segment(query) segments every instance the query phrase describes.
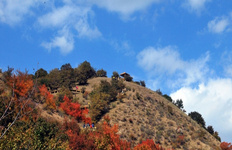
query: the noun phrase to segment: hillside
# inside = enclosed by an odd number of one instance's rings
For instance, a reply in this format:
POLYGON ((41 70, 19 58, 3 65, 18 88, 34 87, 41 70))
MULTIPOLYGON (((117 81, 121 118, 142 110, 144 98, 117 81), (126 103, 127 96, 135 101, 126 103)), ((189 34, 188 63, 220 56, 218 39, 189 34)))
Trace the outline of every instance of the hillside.
MULTIPOLYGON (((121 138, 130 141, 134 144, 138 144, 138 143, 147 139, 153 139, 156 143, 160 143, 164 147, 168 148, 183 149, 219 149, 220 142, 217 140, 203 128, 183 112, 170 102, 160 95, 153 91, 141 86, 131 82, 123 81, 126 86, 124 91, 124 95, 122 99, 111 103, 110 106, 110 110, 107 114, 111 119, 111 124, 118 124, 119 128, 119 133, 121 138)), ((88 86, 80 86, 79 88, 85 87, 87 91, 92 91, 94 87, 99 84, 101 80, 106 80, 110 82, 111 79, 107 78, 100 77, 88 80, 88 86)), ((80 93, 74 95, 74 98, 78 97, 80 104, 86 105, 91 102, 89 99, 84 99, 80 93)))
MULTIPOLYGON (((217 140, 203 128, 173 104, 157 93, 151 90, 132 82, 123 81, 123 79, 119 79, 126 87, 117 95, 117 99, 109 103, 109 107, 104 115, 108 115, 111 118, 110 123, 112 127, 114 124, 118 125, 118 133, 121 139, 129 141, 133 147, 148 139, 153 139, 155 143, 159 143, 164 148, 182 149, 191 150, 200 149, 205 150, 220 149, 220 142, 217 140)), ((44 146, 57 140, 59 144, 54 144, 63 149, 67 146, 67 139, 63 141, 59 139, 64 129, 60 130, 59 127, 53 128, 59 124, 63 125, 67 116, 56 103, 56 109, 52 108, 52 104, 48 104, 47 99, 45 103, 40 101, 38 95, 33 105, 36 107, 36 118, 40 116, 44 119, 35 122, 26 120, 26 124, 24 123, 20 123, 12 128, 12 130, 3 138, 12 138, 19 143, 18 138, 21 138, 25 136, 30 136, 26 141, 30 143, 31 134, 38 132, 37 128, 39 127, 39 132, 58 132, 48 139, 45 135, 42 136, 48 140, 43 140, 44 144, 40 145, 45 148, 40 149, 46 149, 44 146), (43 126, 40 125, 42 121, 43 126), (27 126, 21 126, 23 124, 27 126), (43 127, 47 127, 42 130, 43 127), (14 138, 16 133, 16 139, 14 138), (22 132, 17 132, 22 130, 22 132), (49 129, 45 129, 49 127, 49 129)), ((102 81, 106 81, 110 83, 112 79, 104 77, 95 77, 87 80, 87 84, 82 85, 78 85, 78 91, 74 85, 71 91, 72 102, 78 102, 81 106, 85 106, 89 108, 90 112, 86 117, 91 117, 92 105, 91 93, 98 88, 102 81)), ((8 93, 8 92, 4 77, 0 73, 0 84, 1 94, 8 93)), ((56 90, 50 91, 56 99, 59 97, 60 91, 60 87, 56 90)), ((84 122, 79 122, 81 133, 87 132, 82 127, 84 122)), ((103 117, 102 115, 99 122, 95 122, 97 127, 103 123, 103 117)), ((34 136, 34 140, 39 137, 34 136)), ((71 116, 67 117, 71 120, 71 116)), ((4 142, 5 145, 10 144, 4 142)), ((0 103, 4 106, 6 104, 0 103)))

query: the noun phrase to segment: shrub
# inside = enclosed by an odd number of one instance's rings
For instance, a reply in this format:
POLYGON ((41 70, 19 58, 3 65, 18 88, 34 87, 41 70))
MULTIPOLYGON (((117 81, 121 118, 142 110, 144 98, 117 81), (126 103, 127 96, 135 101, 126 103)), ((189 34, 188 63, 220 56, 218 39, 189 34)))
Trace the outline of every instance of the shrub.
POLYGON ((224 150, 232 150, 232 146, 231 143, 223 142, 220 144, 221 149, 224 150))
POLYGON ((119 76, 118 72, 114 71, 112 76, 110 77, 113 79, 118 79, 119 77, 119 76))
POLYGON ((141 86, 146 87, 145 81, 141 80, 140 83, 141 86))
POLYGON ((107 72, 105 70, 101 69, 97 71, 96 74, 97 77, 107 77, 107 72))
POLYGON ((191 112, 187 115, 189 116, 199 124, 203 126, 202 127, 206 128, 205 127, 205 122, 201 114, 195 111, 193 112, 191 112))
POLYGON ((133 79, 134 78, 129 75, 124 75, 124 79, 129 82, 131 82, 133 79))
POLYGON ((166 94, 162 96, 168 100, 168 101, 173 102, 172 98, 166 94))

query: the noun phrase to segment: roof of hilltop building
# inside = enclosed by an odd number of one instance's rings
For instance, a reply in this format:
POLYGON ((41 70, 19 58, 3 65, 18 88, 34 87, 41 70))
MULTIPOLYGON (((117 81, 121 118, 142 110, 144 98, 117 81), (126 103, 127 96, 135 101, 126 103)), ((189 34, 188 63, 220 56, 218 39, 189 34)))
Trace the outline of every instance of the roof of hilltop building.
POLYGON ((130 76, 128 73, 124 72, 119 75, 123 77, 126 75, 129 75, 130 76))

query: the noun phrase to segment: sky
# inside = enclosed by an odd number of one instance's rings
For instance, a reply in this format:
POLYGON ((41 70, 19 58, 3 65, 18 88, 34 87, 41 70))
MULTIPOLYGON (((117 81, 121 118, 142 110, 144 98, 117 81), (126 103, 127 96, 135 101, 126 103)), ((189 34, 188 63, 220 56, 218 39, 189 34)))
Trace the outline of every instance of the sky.
POLYGON ((203 115, 207 125, 212 125, 215 131, 218 131, 222 141, 232 142, 232 40, 232 1, 226 0, 113 0, 33 0, 0 0, 0 67, 4 72, 8 66, 22 71, 27 70, 33 74, 37 69, 42 68, 49 71, 55 68, 60 68, 63 64, 70 63, 73 68, 78 67, 79 64, 86 60, 97 70, 102 69, 106 70, 109 78, 114 70, 119 73, 127 72, 137 81, 144 80, 148 88, 155 90, 160 89, 163 93, 171 96, 173 100, 182 99, 184 104, 184 109, 188 112, 196 111, 203 115))

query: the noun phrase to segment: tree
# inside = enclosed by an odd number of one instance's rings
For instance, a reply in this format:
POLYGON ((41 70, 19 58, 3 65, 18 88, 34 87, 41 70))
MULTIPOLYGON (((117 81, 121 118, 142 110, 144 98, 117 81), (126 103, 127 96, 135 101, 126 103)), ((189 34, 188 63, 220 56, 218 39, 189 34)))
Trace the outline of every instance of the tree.
POLYGON ((48 75, 47 71, 42 68, 41 68, 35 72, 35 77, 38 78, 44 77, 48 75))
POLYGON ((142 142, 142 143, 137 145, 134 149, 135 150, 165 150, 160 146, 158 145, 160 144, 155 144, 153 140, 151 139, 147 139, 147 140, 142 142))
POLYGON ((44 98, 47 105, 49 107, 53 109, 56 109, 56 104, 54 103, 56 103, 54 98, 52 94, 48 91, 46 86, 44 85, 43 85, 39 87, 39 90, 42 97, 43 95, 43 99, 44 98))
POLYGON ((86 116, 84 115, 88 114, 88 109, 82 110, 81 109, 80 104, 76 102, 76 103, 71 102, 71 100, 66 96, 64 96, 64 102, 60 104, 60 108, 64 110, 65 113, 71 116, 72 116, 79 121, 81 121, 81 120, 86 122, 86 121, 90 121, 88 123, 92 123, 91 122, 91 120, 89 119, 91 118, 86 118, 86 116))
POLYGON ((60 71, 60 77, 61 81, 60 82, 61 86, 63 86, 67 88, 70 88, 74 86, 75 85, 75 81, 74 70, 69 63, 62 65, 60 71))
POLYGON ((141 80, 140 83, 141 86, 146 87, 145 81, 141 80))
POLYGON ((96 74, 97 77, 107 77, 107 72, 105 70, 101 69, 97 71, 96 74))
POLYGON ((72 70, 73 69, 71 65, 69 64, 71 63, 67 63, 61 66, 61 71, 66 70, 72 70))
POLYGON ((214 130, 212 126, 208 126, 207 129, 207 130, 212 136, 214 134, 214 130))
POLYGON ((113 79, 118 79, 119 77, 119 76, 118 72, 114 71, 112 76, 110 77, 113 79))
POLYGON ((232 150, 232 146, 231 143, 223 142, 220 144, 221 149, 224 150, 232 150))
POLYGON ((199 124, 203 127, 205 128, 205 122, 201 114, 195 111, 193 112, 191 112, 187 115, 189 116, 199 124))
POLYGON ((126 74, 125 76, 124 74, 124 79, 129 82, 131 82, 133 80, 133 76, 132 78, 131 76, 126 74))
POLYGON ((79 65, 77 69, 78 69, 80 73, 85 75, 87 79, 94 77, 96 74, 96 72, 89 62, 85 61, 79 65))
POLYGON ((184 108, 182 99, 177 99, 175 103, 175 104, 178 108, 182 110, 184 108))
POLYGON ((14 69, 15 68, 10 68, 9 65, 7 71, 3 72, 3 74, 5 78, 9 78, 12 77, 12 73, 14 69))
POLYGON ((34 99, 35 87, 31 76, 26 73, 20 72, 22 71, 18 71, 12 76, 8 77, 8 79, 7 83, 11 91, 12 95, 8 97, 1 99, 0 106, 1 104, 0 121, 3 126, 4 124, 5 129, 1 135, 0 138, 1 139, 17 120, 24 118, 31 112, 33 111, 34 105, 31 103, 34 99))
POLYGON ((90 113, 91 117, 95 123, 96 122, 99 121, 104 114, 108 111, 109 107, 110 95, 105 93, 102 93, 97 91, 93 91, 90 95, 91 101, 91 107, 90 105, 91 110, 90 113))
POLYGON ((48 84, 49 86, 52 90, 57 89, 61 86, 61 77, 60 72, 58 68, 51 70, 48 75, 48 84))
POLYGON ((173 102, 172 98, 166 94, 165 94, 162 96, 168 100, 168 101, 173 102))

